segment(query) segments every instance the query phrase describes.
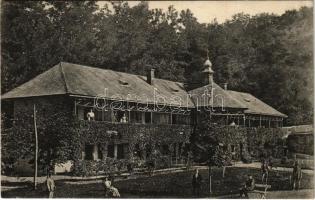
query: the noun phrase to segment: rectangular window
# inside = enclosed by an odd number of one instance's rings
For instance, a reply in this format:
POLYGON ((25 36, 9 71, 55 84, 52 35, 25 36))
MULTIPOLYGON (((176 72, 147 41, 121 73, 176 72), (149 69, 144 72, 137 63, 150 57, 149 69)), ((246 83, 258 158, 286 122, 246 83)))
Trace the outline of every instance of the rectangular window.
POLYGON ((177 124, 177 115, 176 114, 172 114, 172 124, 177 124))
POLYGON ((107 156, 111 158, 114 158, 114 145, 112 144, 110 145, 108 145, 108 155, 107 156))
POLYGON ((151 123, 151 112, 145 112, 145 123, 151 123))
POLYGON ((96 147, 98 147, 98 158, 96 159, 103 159, 103 153, 101 149, 102 149, 101 146, 101 144, 100 144, 96 147))
POLYGON ((85 145, 85 160, 93 160, 93 153, 94 145, 85 145))
POLYGON ((102 159, 103 155, 101 151, 100 145, 98 144, 99 145, 94 145, 86 144, 85 147, 84 151, 85 153, 85 158, 83 159, 88 160, 95 160, 102 159))
POLYGON ((77 107, 77 116, 79 120, 83 120, 87 117, 85 117, 85 112, 84 107, 78 106, 77 107))
POLYGON ((183 124, 189 125, 190 123, 191 125, 190 119, 191 121, 191 116, 189 115, 183 115, 184 120, 183 124))
POLYGON ((133 123, 142 123, 142 112, 138 111, 130 111, 130 122, 133 123))
POLYGON ((172 124, 180 124, 189 125, 190 123, 190 115, 184 115, 176 114, 172 114, 172 124))
POLYGON ((126 145, 122 144, 118 144, 117 147, 117 159, 124 159, 125 158, 124 153, 124 146, 126 145))
POLYGON ((102 112, 101 110, 95 110, 93 111, 95 115, 95 121, 103 121, 102 112))
POLYGON ((170 115, 172 114, 168 113, 153 113, 153 123, 156 124, 170 124, 170 115))
POLYGON ((111 122, 112 120, 112 111, 110 110, 103 110, 103 115, 104 119, 103 117, 104 121, 111 122))

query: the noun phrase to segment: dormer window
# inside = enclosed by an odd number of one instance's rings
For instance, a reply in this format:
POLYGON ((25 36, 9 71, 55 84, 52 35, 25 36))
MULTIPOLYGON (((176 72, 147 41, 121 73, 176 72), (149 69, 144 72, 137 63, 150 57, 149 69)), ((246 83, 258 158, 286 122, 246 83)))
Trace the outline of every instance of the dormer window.
POLYGON ((123 80, 119 80, 119 82, 121 85, 128 86, 129 84, 127 81, 123 80))
POLYGON ((179 92, 179 90, 174 88, 171 88, 172 92, 179 92))
POLYGON ((245 101, 250 102, 251 100, 252 99, 246 98, 244 98, 245 101))

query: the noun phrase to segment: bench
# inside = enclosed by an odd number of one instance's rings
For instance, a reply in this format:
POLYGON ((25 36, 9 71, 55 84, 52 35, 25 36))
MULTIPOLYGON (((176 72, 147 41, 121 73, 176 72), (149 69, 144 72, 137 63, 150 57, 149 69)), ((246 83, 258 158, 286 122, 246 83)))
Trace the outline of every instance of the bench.
POLYGON ((263 184, 255 184, 255 189, 253 191, 249 191, 248 194, 256 194, 260 195, 261 200, 262 199, 266 199, 267 194, 267 190, 271 188, 271 185, 263 184))

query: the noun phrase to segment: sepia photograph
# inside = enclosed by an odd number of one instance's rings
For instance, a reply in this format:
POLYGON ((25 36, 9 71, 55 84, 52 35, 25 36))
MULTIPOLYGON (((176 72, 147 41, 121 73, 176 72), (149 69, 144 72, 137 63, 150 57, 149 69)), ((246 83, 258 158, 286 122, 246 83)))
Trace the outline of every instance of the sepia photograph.
POLYGON ((313 1, 106 1, 26 1, 1 0, 1 7, 1 198, 80 198, 166 199, 314 199, 314 36, 313 1))

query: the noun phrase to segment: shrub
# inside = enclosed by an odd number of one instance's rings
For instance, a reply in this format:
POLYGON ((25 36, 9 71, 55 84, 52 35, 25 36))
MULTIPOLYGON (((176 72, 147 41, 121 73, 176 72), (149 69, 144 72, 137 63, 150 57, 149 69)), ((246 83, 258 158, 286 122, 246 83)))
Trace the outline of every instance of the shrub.
POLYGON ((281 159, 281 164, 285 164, 289 161, 288 160, 287 156, 283 156, 281 159))
POLYGON ((118 160, 110 158, 108 158, 105 160, 92 161, 88 160, 82 160, 76 161, 74 165, 73 166, 73 173, 74 175, 83 176, 90 176, 104 174, 118 173, 122 171, 126 171, 127 170, 127 166, 130 162, 128 160, 124 159, 118 160))
POLYGON ((244 156, 242 159, 243 162, 246 163, 252 163, 252 158, 249 156, 244 156))

